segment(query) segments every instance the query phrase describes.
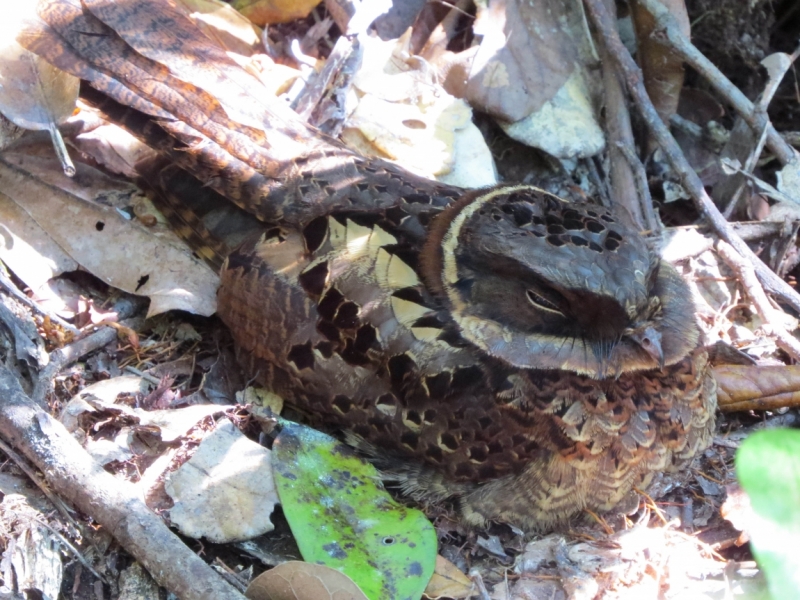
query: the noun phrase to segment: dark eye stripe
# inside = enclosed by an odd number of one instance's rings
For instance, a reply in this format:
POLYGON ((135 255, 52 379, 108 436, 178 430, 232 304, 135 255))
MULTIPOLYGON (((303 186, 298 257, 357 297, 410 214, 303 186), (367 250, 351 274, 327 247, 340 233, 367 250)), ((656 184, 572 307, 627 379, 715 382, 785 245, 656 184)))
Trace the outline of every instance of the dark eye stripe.
POLYGON ((546 311, 564 316, 563 312, 559 310, 558 306, 540 294, 530 289, 528 289, 526 293, 528 300, 535 306, 546 311))

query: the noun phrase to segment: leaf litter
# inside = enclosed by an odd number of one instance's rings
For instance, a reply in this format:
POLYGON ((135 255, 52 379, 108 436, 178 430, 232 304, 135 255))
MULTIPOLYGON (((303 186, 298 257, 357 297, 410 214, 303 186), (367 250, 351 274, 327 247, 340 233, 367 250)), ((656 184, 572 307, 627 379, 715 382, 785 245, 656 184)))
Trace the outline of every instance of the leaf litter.
MULTIPOLYGON (((763 330, 741 291, 732 281, 731 274, 719 260, 713 250, 707 249, 683 258, 679 265, 690 278, 696 280, 695 293, 701 302, 701 314, 709 339, 720 338, 759 357, 763 361, 776 361, 779 352, 769 334, 763 330)), ((708 471, 724 483, 731 479, 730 463, 733 454, 727 451, 726 438, 722 438, 707 452, 703 462, 710 464, 708 471)), ((701 522, 702 518, 694 519, 685 512, 687 501, 691 509, 692 499, 679 496, 667 496, 665 514, 667 518, 681 517, 684 523, 701 522)), ((575 568, 580 563, 572 552, 567 554, 568 561, 563 560, 564 552, 554 551, 554 560, 559 566, 559 574, 578 583, 586 579, 575 568)), ((660 544, 664 547, 682 547, 675 541, 682 537, 676 530, 675 535, 664 533, 663 540, 650 539, 647 544, 634 544, 639 548, 660 544)), ((484 71, 482 82, 491 88, 505 81, 500 66, 495 65, 492 72, 484 71)), ((641 591, 646 588, 653 589, 658 582, 648 574, 630 572, 622 579, 630 581, 643 576, 641 591)), ((446 537, 452 533, 460 535, 457 527, 450 527, 439 522, 439 531, 446 537)), ((628 556, 634 565, 647 563, 648 558, 634 552, 628 556)), ((537 102, 545 104, 556 96, 547 91, 537 102)), ((604 563, 604 569, 620 572, 619 563, 604 563)), ((191 79, 197 75, 191 64, 184 78, 191 79)), ((480 551, 477 547, 472 550, 472 558, 480 562, 480 551)), ((617 537, 599 543, 599 549, 606 543, 621 543, 617 537)), ((564 68, 564 75, 568 79, 574 71, 564 68)), ((561 79, 549 76, 548 81, 559 83, 561 79)), ((513 584, 525 581, 523 569, 519 580, 513 584)), ((590 569, 579 568, 586 573, 597 572, 590 569)), ((520 32, 514 39, 524 38, 525 34, 520 32)), ((792 172, 786 171, 787 180, 791 180, 792 172)), ((241 119, 250 119, 253 115, 244 115, 241 119)), ((227 102, 229 107, 235 103, 235 99, 227 102)), ((581 549, 588 552, 592 544, 581 549)), ((690 485, 683 489, 694 492, 690 485)), ((700 502, 700 510, 708 505, 700 502)), ((727 419, 720 420, 725 427, 727 419)), ((38 276, 40 281, 47 274, 38 276)), ((507 545, 508 537, 502 538, 507 545)), ((519 78, 507 78, 515 81, 519 78)))

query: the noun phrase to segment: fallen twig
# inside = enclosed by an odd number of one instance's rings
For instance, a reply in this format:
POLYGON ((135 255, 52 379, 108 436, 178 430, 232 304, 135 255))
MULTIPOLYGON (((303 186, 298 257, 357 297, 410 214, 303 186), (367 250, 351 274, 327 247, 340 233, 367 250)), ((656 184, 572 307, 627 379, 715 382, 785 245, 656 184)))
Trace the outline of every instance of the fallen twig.
POLYGON ((757 110, 751 101, 710 61, 682 34, 666 7, 657 0, 637 0, 651 13, 656 21, 657 30, 654 34, 654 38, 668 45, 678 55, 701 74, 723 98, 727 100, 736 111, 751 127, 755 136, 759 136, 766 129, 768 146, 783 165, 791 162, 795 156, 795 152, 774 128, 764 112, 757 110))
POLYGON ((70 550, 78 561, 98 579, 105 583, 109 582, 96 570, 76 547, 52 526, 44 520, 29 516, 28 518, 49 530, 66 548, 70 550))
POLYGON ((641 71, 621 41, 614 22, 610 17, 601 0, 584 0, 587 11, 596 28, 621 72, 631 95, 650 132, 659 144, 672 167, 680 177, 682 184, 691 196, 699 212, 711 225, 719 236, 730 244, 740 254, 751 262, 760 282, 770 292, 800 312, 800 295, 765 265, 736 234, 709 197, 699 177, 689 164, 667 127, 656 112, 644 88, 641 71))
MULTIPOLYGON (((605 125, 608 138, 609 176, 614 203, 628 211, 636 226, 652 231, 658 231, 659 225, 649 192, 643 196, 639 181, 645 169, 635 151, 635 143, 623 85, 613 64, 604 55, 608 51, 600 47, 603 82, 605 97, 605 125)), ((614 11, 616 6, 612 0, 605 0, 609 10, 614 11)))
POLYGON ((721 240, 716 245, 717 252, 736 275, 739 281, 747 292, 750 299, 763 323, 762 327, 767 334, 775 336, 777 344, 795 360, 800 360, 800 342, 786 330, 784 326, 778 322, 779 318, 778 311, 773 306, 756 279, 754 269, 751 263, 734 250, 729 244, 721 240))
POLYGON ((80 330, 67 322, 53 312, 44 310, 41 306, 23 293, 17 287, 6 275, 3 268, 0 268, 0 285, 11 295, 26 306, 32 311, 43 317, 49 317, 51 321, 57 324, 63 329, 76 337, 80 335, 80 330))
POLYGON ((80 526, 74 519, 65 505, 42 480, 41 476, 30 465, 30 464, 13 449, 0 439, 0 449, 40 490, 56 509, 64 520, 70 524, 78 530, 82 530, 80 526))
MULTIPOLYGON (((117 339, 117 328, 109 326, 104 326, 97 331, 66 346, 51 353, 49 364, 40 372, 32 394, 32 400, 42 407, 46 407, 46 395, 52 388, 54 378, 60 370, 89 353, 99 349, 117 339)), ((123 321, 122 325, 135 330, 141 324, 140 320, 123 321)))
POLYGON ((53 489, 109 531, 123 547, 145 567, 159 584, 184 600, 243 600, 244 596, 232 588, 208 565, 188 548, 142 501, 133 485, 111 475, 89 456, 61 425, 28 398, 11 372, 4 366, 0 365, 0 435, 26 455, 43 473, 53 489))

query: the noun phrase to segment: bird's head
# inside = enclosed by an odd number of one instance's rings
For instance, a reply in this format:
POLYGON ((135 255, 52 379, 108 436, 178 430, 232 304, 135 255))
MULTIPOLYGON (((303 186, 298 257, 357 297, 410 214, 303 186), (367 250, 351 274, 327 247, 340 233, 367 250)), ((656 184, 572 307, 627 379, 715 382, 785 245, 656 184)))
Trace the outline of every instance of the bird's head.
POLYGON ((564 369, 597 378, 613 377, 628 371, 658 369, 678 362, 697 345, 698 337, 690 291, 678 273, 650 250, 642 236, 617 221, 605 208, 585 203, 571 203, 531 186, 512 186, 470 192, 434 220, 422 257, 422 270, 428 287, 443 297, 462 336, 483 351, 519 368, 564 369))

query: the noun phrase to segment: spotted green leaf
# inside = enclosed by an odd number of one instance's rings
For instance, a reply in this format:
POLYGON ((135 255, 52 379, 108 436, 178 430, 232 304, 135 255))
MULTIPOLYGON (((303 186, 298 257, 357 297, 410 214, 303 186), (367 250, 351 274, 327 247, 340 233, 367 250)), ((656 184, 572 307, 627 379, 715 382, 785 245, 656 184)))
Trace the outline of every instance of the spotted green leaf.
POLYGON ((348 447, 333 438, 305 426, 289 423, 280 433, 273 446, 273 468, 276 488, 285 514, 305 561, 325 565, 345 573, 358 585, 371 600, 417 600, 422 594, 433 572, 437 551, 437 541, 434 529, 422 512, 398 504, 382 488, 378 474, 374 467, 360 458, 348 447))

